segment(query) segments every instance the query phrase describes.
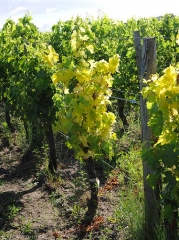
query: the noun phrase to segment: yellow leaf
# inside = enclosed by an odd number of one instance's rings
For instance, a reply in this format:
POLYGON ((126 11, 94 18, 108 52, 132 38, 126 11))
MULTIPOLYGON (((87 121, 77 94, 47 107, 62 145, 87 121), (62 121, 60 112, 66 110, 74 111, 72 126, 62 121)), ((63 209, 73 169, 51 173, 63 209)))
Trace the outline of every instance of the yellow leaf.
POLYGON ((94 49, 93 45, 88 45, 86 48, 91 52, 89 53, 94 53, 94 49))
POLYGON ((79 138, 85 148, 86 147, 88 146, 88 142, 86 136, 82 135, 80 135, 79 138))
POLYGON ((176 43, 179 44, 179 30, 177 35, 176 39, 177 37, 176 43))
POLYGON ((107 74, 109 71, 109 63, 107 61, 103 60, 102 60, 96 63, 96 71, 100 73, 107 74))
POLYGON ((58 79, 57 74, 53 74, 52 76, 52 80, 54 84, 57 84, 59 80, 58 79))
POLYGON ((79 82, 80 83, 84 83, 85 81, 89 81, 91 78, 91 71, 89 69, 85 69, 85 68, 80 67, 78 68, 77 69, 76 74, 76 78, 79 82))
POLYGON ((113 74, 117 71, 119 64, 119 55, 117 54, 113 56, 114 57, 109 58, 109 71, 113 74))
POLYGON ((74 93, 77 93, 83 90, 83 87, 79 84, 77 84, 75 88, 73 90, 74 93))

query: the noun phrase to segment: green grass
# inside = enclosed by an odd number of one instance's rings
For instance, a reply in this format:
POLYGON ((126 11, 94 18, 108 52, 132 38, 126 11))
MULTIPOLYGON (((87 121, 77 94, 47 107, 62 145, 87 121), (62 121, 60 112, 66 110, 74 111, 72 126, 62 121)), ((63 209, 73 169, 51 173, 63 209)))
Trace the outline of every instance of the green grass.
POLYGON ((144 216, 144 198, 142 180, 141 168, 139 159, 134 156, 136 155, 131 152, 121 160, 120 168, 125 172, 119 176, 120 182, 123 178, 124 185, 121 188, 119 192, 119 199, 118 204, 115 210, 115 217, 117 225, 119 225, 127 239, 134 239, 138 240, 143 238, 140 237, 143 236, 144 216), (136 172, 136 166, 139 169, 136 172))

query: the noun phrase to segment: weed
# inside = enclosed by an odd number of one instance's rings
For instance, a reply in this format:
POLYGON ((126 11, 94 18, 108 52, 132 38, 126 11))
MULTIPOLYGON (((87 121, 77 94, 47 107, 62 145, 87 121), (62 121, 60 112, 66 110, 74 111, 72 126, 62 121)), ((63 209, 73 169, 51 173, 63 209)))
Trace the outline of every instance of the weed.
POLYGON ((133 188, 127 187, 129 188, 125 190, 125 192, 120 191, 119 203, 117 208, 115 212, 116 223, 119 224, 120 228, 126 236, 133 236, 137 235, 137 239, 141 239, 139 238, 139 234, 143 229, 144 217, 144 213, 143 208, 144 210, 144 205, 138 197, 137 199, 133 191, 133 188))
POLYGON ((0 234, 1 240, 8 240, 12 239, 12 233, 8 233, 1 230, 0 229, 0 234))
POLYGON ((53 205, 57 207, 57 206, 64 207, 64 202, 65 196, 61 195, 56 191, 55 191, 51 193, 50 196, 50 201, 53 205))
POLYGON ((62 184, 63 184, 64 181, 63 180, 59 174, 57 173, 54 175, 49 172, 51 171, 48 171, 47 174, 47 180, 50 186, 53 187, 57 188, 58 187, 62 184))
POLYGON ((86 181, 87 179, 85 171, 81 170, 78 174, 79 174, 73 181, 73 182, 75 186, 75 188, 79 188, 84 190, 86 187, 86 181))
POLYGON ((24 226, 23 226, 21 230, 23 234, 28 235, 33 231, 32 229, 31 222, 26 223, 24 226))
POLYGON ((6 183, 1 179, 0 180, 0 186, 1 186, 6 183))
POLYGON ((6 215, 9 220, 13 220, 14 218, 18 213, 21 209, 21 207, 16 206, 13 204, 8 206, 6 215))
POLYGON ((74 218, 78 218, 80 216, 81 212, 81 208, 80 204, 75 204, 73 207, 72 211, 72 215, 74 218))
POLYGON ((36 233, 35 232, 32 228, 31 222, 27 222, 24 226, 21 227, 21 232, 25 235, 29 237, 27 238, 33 240, 37 239, 36 233))

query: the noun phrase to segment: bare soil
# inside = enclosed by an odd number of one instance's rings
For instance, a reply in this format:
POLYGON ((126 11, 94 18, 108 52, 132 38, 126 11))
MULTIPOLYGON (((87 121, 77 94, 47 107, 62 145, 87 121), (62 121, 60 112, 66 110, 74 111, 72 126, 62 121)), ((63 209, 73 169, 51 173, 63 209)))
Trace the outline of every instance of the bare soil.
POLYGON ((40 156, 31 158, 27 161, 23 160, 23 151, 15 144, 9 144, 8 140, 4 138, 0 143, 0 239, 11 239, 15 240, 36 239, 40 240, 67 239, 102 239, 113 240, 124 239, 122 233, 121 229, 114 220, 113 214, 115 213, 119 200, 119 190, 123 188, 116 178, 115 169, 112 174, 108 174, 104 173, 104 169, 97 170, 97 174, 100 181, 98 204, 96 215, 92 223, 88 225, 83 222, 84 217, 87 210, 87 206, 90 195, 88 182, 88 178, 85 173, 85 166, 75 159, 66 157, 64 161, 58 163, 58 171, 54 180, 46 171, 44 165, 40 156))

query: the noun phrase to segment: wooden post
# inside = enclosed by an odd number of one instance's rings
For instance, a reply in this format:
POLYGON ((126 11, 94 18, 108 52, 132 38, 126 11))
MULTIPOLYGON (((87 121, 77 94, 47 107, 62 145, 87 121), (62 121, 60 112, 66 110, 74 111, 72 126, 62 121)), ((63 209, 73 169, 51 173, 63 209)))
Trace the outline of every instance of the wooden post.
MULTIPOLYGON (((145 38, 143 41, 143 47, 141 48, 140 40, 140 36, 139 32, 134 32, 134 38, 136 53, 136 58, 139 76, 140 76, 140 90, 144 87, 143 79, 149 79, 151 75, 156 73, 156 42, 155 38, 145 38)), ((144 188, 145 210, 145 239, 155 239, 155 234, 156 226, 159 221, 159 212, 158 205, 159 195, 159 191, 158 187, 154 190, 148 185, 146 179, 148 175, 153 173, 152 169, 146 164, 145 159, 143 159, 143 174, 144 188)), ((148 112, 146 106, 146 100, 141 97, 140 101, 141 111, 141 116, 142 138, 143 148, 146 149, 150 148, 151 144, 151 138, 152 134, 150 129, 148 125, 148 112)))
MULTIPOLYGON (((154 239, 155 235, 156 226, 159 222, 159 211, 158 206, 159 194, 158 187, 154 190, 148 185, 146 179, 148 175, 153 173, 152 169, 146 164, 145 159, 143 159, 143 168, 144 186, 145 208, 145 230, 146 234, 145 239, 154 239)), ((143 86, 143 78, 147 80, 148 79, 149 79, 151 75, 156 73, 156 42, 155 38, 145 38, 143 41, 142 55, 141 76, 140 86, 140 90, 142 90, 143 86)), ((147 123, 148 123, 148 114, 146 106, 146 100, 145 100, 141 97, 140 103, 141 105, 141 115, 142 133, 142 137, 143 147, 147 149, 151 147, 151 143, 152 135, 151 131, 147 123)))

